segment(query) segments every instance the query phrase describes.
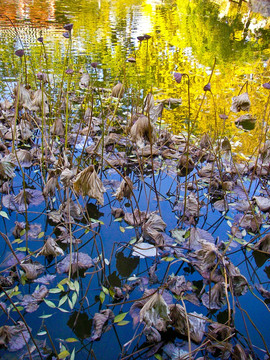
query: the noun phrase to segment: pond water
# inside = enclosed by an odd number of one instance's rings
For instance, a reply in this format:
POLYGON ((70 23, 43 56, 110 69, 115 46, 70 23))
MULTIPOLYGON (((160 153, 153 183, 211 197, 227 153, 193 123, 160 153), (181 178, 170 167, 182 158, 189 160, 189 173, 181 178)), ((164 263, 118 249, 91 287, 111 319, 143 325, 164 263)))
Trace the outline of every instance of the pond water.
POLYGON ((212 359, 269 359, 270 336, 267 326, 269 319, 269 210, 269 170, 270 148, 268 141, 269 101, 269 23, 268 2, 242 2, 186 0, 172 1, 32 1, 0 1, 1 144, 0 177, 1 184, 0 235, 1 262, 0 323, 0 358, 5 359, 57 358, 78 359, 212 359), (152 92, 156 107, 151 107, 156 123, 157 136, 152 135, 151 146, 134 145, 124 131, 130 116, 142 111, 144 97, 152 92), (233 97, 248 92, 250 110, 234 112, 231 108, 233 97), (122 98, 111 98, 111 90, 120 80, 126 89, 122 98), (122 199, 114 194, 125 176, 131 177, 122 199), (253 120, 248 131, 235 125, 242 114, 253 120), (34 95, 29 89, 41 89, 42 109, 34 108, 34 95), (18 82, 26 87, 19 97, 12 90, 18 82), (25 55, 17 56, 15 52, 23 48, 25 55), (83 74, 87 76, 88 86, 83 85, 83 74), (72 29, 62 27, 72 23, 72 29))

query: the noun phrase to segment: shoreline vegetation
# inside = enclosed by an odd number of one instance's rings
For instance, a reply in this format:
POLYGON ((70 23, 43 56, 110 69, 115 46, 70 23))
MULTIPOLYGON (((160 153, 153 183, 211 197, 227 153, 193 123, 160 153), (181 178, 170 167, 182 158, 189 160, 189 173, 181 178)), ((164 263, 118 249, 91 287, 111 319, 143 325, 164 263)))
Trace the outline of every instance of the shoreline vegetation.
MULTIPOLYGON (((188 73, 173 71, 175 88, 181 87, 181 97, 155 98, 150 89, 129 88, 128 74, 123 71, 122 79, 111 88, 98 86, 98 62, 91 62, 89 72, 82 68, 78 76, 72 53, 72 38, 73 24, 65 24, 63 35, 68 44, 60 81, 56 87, 43 38, 38 38, 45 71, 36 71, 23 46, 15 52, 21 64, 12 99, 2 99, 0 120, 1 240, 5 248, 0 271, 0 305, 1 313, 0 344, 3 357, 13 352, 25 359, 60 359, 101 358, 94 344, 113 333, 119 346, 113 358, 123 359, 149 358, 164 359, 270 359, 269 336, 264 321, 259 323, 256 314, 257 306, 262 317, 269 317, 269 269, 270 239, 269 235, 270 189, 270 142, 268 138, 270 107, 270 82, 263 83, 260 90, 264 99, 262 115, 258 121, 251 111, 249 82, 245 81, 230 100, 230 106, 219 115, 212 89, 212 79, 215 73, 216 59, 203 88, 199 104, 195 109, 190 89, 193 84, 188 73), (233 114, 237 115, 234 124, 248 131, 257 127, 260 137, 251 154, 238 155, 226 134, 228 119, 233 114), (164 110, 172 112, 180 107, 184 109, 183 131, 176 135, 167 129, 162 118, 164 110), (197 121, 210 101, 213 109, 214 125, 209 126, 209 131, 199 134, 197 121), (69 315, 68 330, 54 329, 52 324, 69 315), (252 303, 252 312, 246 310, 244 298, 252 303), (87 330, 77 330, 82 318, 87 330), (75 90, 74 77, 79 78, 75 90)), ((148 52, 152 36, 145 34, 138 39, 148 52)), ((125 64, 136 67, 136 53, 126 59, 125 64)))

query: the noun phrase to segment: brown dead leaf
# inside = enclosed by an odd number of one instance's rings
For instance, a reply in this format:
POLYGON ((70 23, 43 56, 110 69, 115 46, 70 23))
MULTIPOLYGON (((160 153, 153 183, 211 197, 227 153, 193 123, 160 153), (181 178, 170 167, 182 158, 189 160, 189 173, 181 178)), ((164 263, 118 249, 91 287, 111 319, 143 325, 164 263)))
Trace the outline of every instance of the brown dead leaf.
POLYGON ((247 92, 245 92, 238 96, 232 98, 232 102, 231 109, 232 112, 249 111, 251 103, 247 92))
POLYGON ((62 256, 64 255, 64 251, 58 246, 56 242, 52 237, 48 237, 48 238, 45 243, 41 250, 40 250, 36 256, 40 256, 40 255, 57 257, 58 255, 62 256))
POLYGON ((91 337, 91 340, 94 341, 100 338, 102 334, 103 333, 104 333, 106 329, 106 325, 109 321, 114 319, 114 313, 109 309, 105 309, 107 310, 102 310, 98 313, 95 313, 93 320, 93 329, 91 337))
POLYGON ((128 199, 131 199, 133 188, 133 184, 131 180, 127 175, 126 177, 124 177, 120 185, 116 191, 113 195, 114 196, 115 196, 118 201, 122 201, 124 197, 128 199))
POLYGON ((154 126, 148 117, 144 115, 139 114, 137 119, 135 123, 132 126, 130 132, 131 139, 139 148, 143 148, 145 144, 145 141, 151 141, 153 144, 156 140, 156 132, 154 126))
POLYGON ((93 166, 91 165, 79 173, 76 177, 73 183, 74 190, 79 194, 82 194, 82 196, 87 196, 87 195, 91 198, 92 198, 96 199, 99 204, 102 205, 104 204, 104 200, 103 193, 107 191, 106 190, 103 185, 101 180, 99 178, 93 166))

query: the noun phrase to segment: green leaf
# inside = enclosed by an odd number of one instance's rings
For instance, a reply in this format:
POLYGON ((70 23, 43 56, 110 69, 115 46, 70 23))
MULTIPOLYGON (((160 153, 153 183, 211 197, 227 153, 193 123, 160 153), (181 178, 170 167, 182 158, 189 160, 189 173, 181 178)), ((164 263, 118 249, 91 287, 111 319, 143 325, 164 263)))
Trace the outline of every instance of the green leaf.
POLYGON ((68 298, 68 303, 71 310, 75 307, 74 306, 71 300, 68 298))
POLYGON ((40 232, 38 235, 38 239, 42 238, 43 237, 45 233, 44 232, 40 232))
POLYGON ((43 315, 39 316, 39 318, 44 319, 49 318, 54 314, 46 314, 48 315, 43 315))
POLYGON ((154 357, 158 360, 163 360, 162 356, 159 354, 155 354, 154 357))
POLYGON ((116 323, 120 322, 124 319, 128 312, 124 312, 126 313, 121 313, 116 316, 115 315, 114 322, 115 323, 116 323))
POLYGON ((106 287, 102 286, 102 289, 104 293, 108 295, 109 293, 109 291, 106 287))
POLYGON ((121 222, 123 218, 121 217, 119 218, 114 219, 114 222, 121 222))
POLYGON ((80 286, 78 280, 75 280, 74 284, 76 292, 77 292, 78 295, 79 293, 80 286))
POLYGON ((75 358, 75 348, 74 348, 71 354, 70 359, 70 360, 74 360, 75 358))
POLYGON ((24 252, 28 250, 26 247, 19 247, 15 249, 18 251, 24 252))
POLYGON ((26 229, 24 229, 20 232, 20 236, 22 236, 26 233, 26 229))
POLYGON ((116 324, 119 326, 123 326, 128 324, 129 323, 131 322, 129 321, 124 321, 126 320, 122 321, 121 321, 116 324))
POLYGON ((66 296, 65 294, 59 301, 58 307, 59 307, 65 303, 68 298, 67 294, 66 296))
POLYGON ((99 296, 100 298, 101 303, 102 305, 105 299, 105 293, 102 291, 101 291, 99 296))
POLYGON ((62 292, 62 290, 58 288, 53 288, 49 290, 49 294, 50 293, 54 294, 62 292))
POLYGON ((74 307, 77 301, 77 299, 78 297, 76 292, 74 292, 72 296, 72 301, 71 299, 73 306, 74 307))
POLYGON ((165 261, 169 262, 175 260, 175 258, 173 257, 165 257, 161 259, 164 261, 165 261))
POLYGON ((42 336, 47 334, 47 332, 46 331, 42 331, 36 334, 39 336, 42 336))
POLYGON ((68 338, 64 340, 69 343, 75 342, 78 342, 78 339, 74 338, 68 338))
POLYGON ((125 229, 134 229, 134 226, 126 226, 125 229))
POLYGON ((126 232, 125 231, 125 228, 121 226, 119 228, 122 233, 126 232))
POLYGON ((4 211, 0 211, 0 216, 1 216, 9 220, 8 214, 4 211))
POLYGON ((65 309, 58 307, 58 308, 61 312, 68 313, 69 313, 69 311, 65 309))
POLYGON ((44 299, 44 301, 47 305, 48 306, 52 308, 56 308, 56 306, 53 302, 46 299, 44 299))
POLYGON ((62 352, 58 354, 57 358, 59 359, 63 359, 68 356, 70 355, 69 351, 65 350, 63 351, 62 352))

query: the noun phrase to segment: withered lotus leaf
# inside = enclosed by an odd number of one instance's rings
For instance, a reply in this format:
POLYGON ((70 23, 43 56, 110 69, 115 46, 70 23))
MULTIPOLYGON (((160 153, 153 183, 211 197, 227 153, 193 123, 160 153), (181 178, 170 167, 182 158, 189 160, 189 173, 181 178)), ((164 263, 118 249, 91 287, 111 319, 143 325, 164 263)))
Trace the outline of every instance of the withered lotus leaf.
POLYGON ((52 126, 52 130, 51 128, 52 134, 53 134, 57 136, 64 136, 65 132, 65 131, 62 119, 59 117, 57 117, 53 125, 52 126))
POLYGON ((140 320, 141 322, 145 322, 147 326, 154 326, 157 330, 161 331, 165 331, 166 329, 166 324, 169 320, 169 309, 167 304, 162 296, 162 295, 157 292, 156 292, 148 300, 140 311, 140 320))
POLYGON ((97 200, 100 205, 104 205, 104 198, 103 193, 107 191, 106 190, 98 176, 93 166, 91 165, 79 173, 76 177, 74 183, 73 181, 73 186, 76 193, 80 194, 83 196, 88 196, 97 200))
POLYGON ((226 304, 225 293, 225 283, 221 282, 219 282, 214 285, 208 293, 204 293, 202 296, 202 301, 203 305, 207 307, 209 309, 221 309, 222 306, 226 304))
POLYGON ((147 216, 145 211, 141 211, 136 208, 132 213, 126 213, 124 214, 124 218, 125 222, 132 226, 139 226, 143 224, 146 220, 147 216))
POLYGON ((270 254, 270 234, 267 234, 259 240, 254 246, 255 251, 256 250, 259 250, 270 254))
POLYGON ((176 331, 182 335, 187 336, 189 331, 191 339, 192 340, 197 343, 200 343, 204 335, 205 329, 206 320, 202 315, 195 312, 190 313, 186 313, 184 307, 178 304, 174 304, 169 306, 170 312, 169 317, 170 315, 172 327, 173 325, 176 331))
POLYGON ((151 343, 157 343, 161 341, 161 335, 158 330, 154 327, 150 326, 146 326, 143 331, 143 332, 146 337, 148 342, 151 343))
POLYGON ((117 189, 115 193, 113 194, 116 198, 116 199, 120 201, 123 200, 124 197, 128 199, 131 199, 133 188, 133 184, 131 180, 128 176, 127 176, 123 178, 120 185, 117 189))
POLYGON ((255 201, 260 210, 264 212, 268 212, 270 209, 270 199, 268 197, 258 196, 254 196, 253 198, 255 201))
POLYGON ((122 83, 120 82, 114 86, 112 90, 112 97, 121 98, 123 97, 124 91, 124 87, 122 83))
POLYGON ((21 304, 24 308, 26 312, 31 313, 37 310, 39 306, 39 303, 46 297, 49 292, 49 291, 45 285, 40 286, 42 287, 36 289, 31 295, 28 294, 23 297, 21 304))
POLYGON ((73 169, 71 170, 67 168, 63 170, 60 176, 60 180, 62 184, 66 187, 70 185, 70 182, 74 177, 76 173, 76 169, 73 169))
POLYGON ((4 157, 0 162, 0 178, 2 179, 6 179, 10 178, 11 179, 15 177, 14 168, 15 170, 15 165, 13 161, 6 160, 4 157))
POLYGON ((114 313, 109 309, 105 309, 107 310, 102 310, 98 313, 95 313, 93 320, 93 329, 91 339, 93 341, 99 339, 104 331, 106 330, 106 325, 109 321, 114 319, 114 313))
POLYGON ((42 255, 47 256, 51 256, 55 257, 61 255, 59 256, 63 256, 64 255, 64 251, 58 246, 56 242, 52 237, 48 237, 48 238, 45 243, 41 250, 38 252, 37 256, 42 255))
POLYGON ((130 134, 132 142, 136 143, 139 148, 143 148, 146 140, 149 141, 151 140, 153 144, 156 140, 156 132, 154 126, 148 117, 143 115, 140 115, 136 121, 132 126, 130 132, 130 134))
POLYGON ((40 89, 38 90, 36 90, 32 97, 32 104, 30 110, 35 111, 42 111, 43 114, 48 114, 49 112, 49 108, 47 94, 46 96, 45 92, 40 89))
POLYGON ((21 84, 20 85, 16 85, 16 86, 13 90, 13 91, 16 98, 15 102, 18 98, 20 108, 21 107, 23 107, 29 110, 31 110, 32 106, 31 95, 29 91, 21 84))
POLYGON ((88 254, 79 252, 77 253, 69 254, 58 264, 58 271, 61 273, 65 273, 69 272, 69 269, 71 265, 72 274, 73 274, 80 270, 85 270, 93 266, 94 266, 94 264, 92 259, 88 254))
POLYGON ((232 102, 231 109, 232 112, 249 111, 251 103, 247 92, 245 92, 238 96, 232 98, 232 102))
POLYGON ((87 89, 89 87, 90 81, 90 77, 88 73, 83 73, 80 80, 79 85, 80 88, 83 89, 87 89))
POLYGON ((20 265, 24 271, 26 276, 28 280, 32 280, 37 278, 44 270, 44 266, 38 262, 34 261, 36 262, 28 261, 30 262, 25 262, 20 264, 20 265))
POLYGON ((14 352, 19 350, 23 348, 28 342, 30 339, 30 335, 25 325, 22 321, 18 321, 17 325, 13 325, 11 326, 5 325, 0 328, 0 345, 7 347, 7 348, 10 352, 14 352))
POLYGON ((20 164, 20 166, 29 168, 32 164, 32 153, 31 155, 30 151, 23 149, 19 149, 17 152, 17 160, 20 164))

